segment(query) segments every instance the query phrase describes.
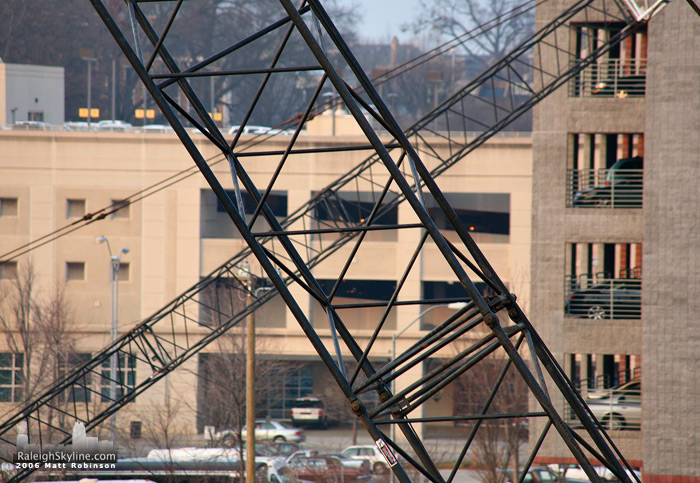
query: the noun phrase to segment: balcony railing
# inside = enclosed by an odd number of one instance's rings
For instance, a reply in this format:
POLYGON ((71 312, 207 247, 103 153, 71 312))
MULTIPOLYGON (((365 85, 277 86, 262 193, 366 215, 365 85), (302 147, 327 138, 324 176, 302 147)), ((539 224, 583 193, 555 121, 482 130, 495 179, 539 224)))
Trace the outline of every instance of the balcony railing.
POLYGON ((566 295, 565 306, 565 316, 570 317, 596 319, 641 319, 641 292, 642 282, 641 278, 599 278, 567 276, 565 282, 565 291, 566 295))
POLYGON ((567 207, 582 208, 642 208, 643 190, 643 169, 612 170, 602 169, 595 170, 591 169, 572 169, 567 171, 567 207))
POLYGON ((636 97, 641 97, 645 96, 646 76, 646 69, 647 63, 646 59, 613 59, 590 65, 570 81, 570 97, 615 97, 619 98, 636 97))

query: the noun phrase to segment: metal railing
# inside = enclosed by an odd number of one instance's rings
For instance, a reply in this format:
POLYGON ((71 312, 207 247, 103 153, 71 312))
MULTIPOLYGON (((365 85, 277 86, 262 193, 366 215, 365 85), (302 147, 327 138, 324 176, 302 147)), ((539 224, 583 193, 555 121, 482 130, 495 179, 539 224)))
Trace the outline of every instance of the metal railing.
POLYGON ((570 169, 567 173, 566 201, 567 207, 580 208, 643 208, 643 169, 610 170, 606 169, 570 169))
POLYGON ((636 97, 643 97, 645 93, 647 59, 611 59, 590 65, 583 70, 571 80, 569 93, 570 97, 615 97, 619 98, 636 97))
POLYGON ((641 319, 641 294, 642 282, 641 278, 597 278, 579 277, 568 275, 565 280, 565 291, 566 295, 565 306, 565 316, 570 317, 596 319, 641 319))

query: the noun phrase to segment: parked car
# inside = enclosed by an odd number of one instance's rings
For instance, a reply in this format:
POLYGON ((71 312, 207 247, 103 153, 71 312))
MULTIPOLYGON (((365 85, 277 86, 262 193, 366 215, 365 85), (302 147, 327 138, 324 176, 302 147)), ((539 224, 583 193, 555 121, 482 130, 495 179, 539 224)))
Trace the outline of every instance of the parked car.
POLYGON ((292 463, 288 463, 289 469, 290 467, 298 479, 315 482, 330 483, 348 482, 369 481, 370 475, 366 468, 361 468, 343 465, 339 458, 331 456, 313 456, 296 458, 292 463))
POLYGON ((118 120, 103 120, 96 123, 96 127, 100 130, 113 131, 131 131, 133 128, 132 124, 124 121, 118 120))
POLYGON ((18 121, 12 124, 12 129, 27 130, 32 130, 51 131, 56 130, 56 127, 48 123, 40 121, 18 121))
POLYGON ((608 281, 594 285, 584 289, 574 290, 569 293, 565 305, 565 313, 570 316, 597 319, 639 319, 641 315, 641 279, 609 279, 608 281))
POLYGON ((389 467, 383 455, 377 447, 373 445, 359 445, 355 446, 351 446, 345 449, 340 453, 344 456, 355 459, 367 459, 371 466, 372 472, 376 474, 383 474, 389 472, 389 467))
POLYGON ((601 423, 605 429, 613 430, 630 429, 640 429, 641 421, 641 381, 635 380, 620 385, 615 387, 603 390, 589 392, 585 400, 591 411, 601 423))
POLYGON ((174 133, 174 129, 170 125, 158 124, 149 124, 141 127, 142 132, 148 132, 169 133, 174 133))
MULTIPOLYGON (((243 129, 243 134, 266 134, 273 129, 270 127, 264 126, 250 125, 246 125, 243 129)), ((235 125, 228 129, 228 134, 236 134, 240 129, 240 125, 235 125)))
POLYGON ((291 410, 292 425, 299 426, 303 424, 320 426, 322 428, 326 428, 328 424, 328 417, 324 402, 320 399, 316 397, 305 397, 296 399, 291 410))
MULTIPOLYGON (((528 471, 523 480, 523 483, 556 483, 558 479, 556 474, 547 468, 539 467, 531 467, 528 471)), ((514 479, 513 470, 509 468, 507 469, 502 469, 501 472, 505 478, 505 483, 511 483, 518 480, 514 479)))
MULTIPOLYGON (((303 430, 292 427, 285 422, 273 420, 256 420, 255 435, 256 441, 272 441, 278 443, 289 441, 299 443, 305 441, 305 434, 303 430)), ((225 429, 216 433, 215 438, 220 441, 225 441, 229 443, 235 442, 237 436, 234 430, 225 429)), ((241 431, 241 438, 245 441, 247 438, 247 429, 245 426, 241 431)))
POLYGON ((283 442, 277 441, 279 442, 272 442, 269 447, 274 451, 276 455, 287 457, 292 454, 300 450, 301 448, 299 444, 294 442, 289 442, 287 441, 283 442))
POLYGON ((631 157, 618 159, 607 172, 604 185, 596 186, 579 191, 574 194, 572 202, 574 207, 593 207, 608 206, 622 208, 641 208, 643 196, 643 157, 631 157))
POLYGON ((359 470, 369 475, 371 466, 369 460, 365 458, 351 458, 341 454, 321 454, 316 450, 300 450, 293 453, 287 457, 286 461, 288 465, 292 465, 297 461, 303 458, 310 458, 318 456, 331 456, 339 459, 342 464, 347 467, 351 467, 359 470))

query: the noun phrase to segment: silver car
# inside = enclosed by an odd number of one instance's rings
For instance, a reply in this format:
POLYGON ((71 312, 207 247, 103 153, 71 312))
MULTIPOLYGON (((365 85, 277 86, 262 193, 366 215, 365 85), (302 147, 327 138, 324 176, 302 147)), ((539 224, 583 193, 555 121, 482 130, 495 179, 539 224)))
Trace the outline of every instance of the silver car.
POLYGON ((607 430, 620 430, 624 429, 637 430, 641 429, 641 381, 635 380, 609 389, 589 392, 585 401, 595 416, 607 430))

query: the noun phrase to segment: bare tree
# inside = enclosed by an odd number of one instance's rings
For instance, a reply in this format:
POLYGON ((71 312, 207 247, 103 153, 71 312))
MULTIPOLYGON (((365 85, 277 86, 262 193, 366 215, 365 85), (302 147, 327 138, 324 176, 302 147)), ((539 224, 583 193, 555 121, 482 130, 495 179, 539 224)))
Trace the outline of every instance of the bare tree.
MULTIPOLYGON (((456 381, 454 396, 454 413, 461 415, 479 415, 486 409, 486 414, 507 414, 512 415, 526 412, 528 405, 528 391, 522 378, 511 364, 499 385, 498 380, 506 366, 508 359, 494 354, 485 359, 464 374, 456 381), (484 406, 493 390, 497 392, 488 408, 484 406)), ((502 470, 510 465, 515 473, 519 466, 518 456, 521 444, 527 439, 522 433, 523 418, 510 417, 502 419, 484 420, 480 422, 467 425, 468 430, 479 424, 475 440, 475 457, 482 472, 482 478, 485 483, 503 483, 514 475, 507 476, 502 470)))
POLYGON ((495 60, 499 59, 534 31, 534 13, 518 15, 511 14, 516 10, 523 11, 523 2, 518 0, 439 0, 431 1, 421 0, 422 15, 413 25, 414 30, 419 31, 430 29, 452 38, 462 36, 469 32, 480 33, 461 45, 466 53, 476 59, 486 68, 495 60))
MULTIPOLYGON (((3 388, 3 401, 22 404, 55 383, 67 371, 67 363, 74 356, 75 341, 73 335, 71 310, 64 293, 64 287, 60 284, 56 284, 53 290, 41 296, 36 272, 31 260, 19 265, 15 278, 0 284, 0 331, 5 342, 5 349, 1 351, 5 368, 11 368, 12 377, 3 383, 10 386, 3 388)), ((52 433, 60 428, 69 431, 74 421, 68 421, 64 412, 46 408, 47 413, 42 415, 43 419, 49 423, 44 430, 47 438, 51 440, 52 433)), ((69 395, 57 395, 57 403, 71 404, 69 395)))
MULTIPOLYGON (((5 285, 1 288, 3 292, 1 299, 0 314, 0 329, 4 336, 7 347, 16 360, 9 363, 16 367, 21 366, 19 377, 21 381, 21 387, 15 389, 12 402, 19 402, 29 399, 33 394, 38 381, 33 377, 33 358, 36 352, 40 354, 37 342, 38 338, 37 321, 39 308, 36 298, 36 275, 32 264, 30 260, 25 264, 20 264, 16 273, 16 277, 9 282, 9 286, 5 285)), ((44 374, 39 369, 38 374, 44 374)))

